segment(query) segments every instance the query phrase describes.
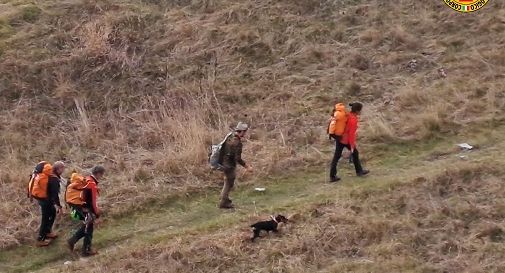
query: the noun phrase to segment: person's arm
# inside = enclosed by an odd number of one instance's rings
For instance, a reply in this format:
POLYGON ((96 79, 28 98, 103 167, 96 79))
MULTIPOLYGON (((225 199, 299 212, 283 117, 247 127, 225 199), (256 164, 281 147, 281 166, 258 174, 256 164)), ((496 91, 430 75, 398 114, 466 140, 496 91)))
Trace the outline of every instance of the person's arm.
POLYGON ((347 126, 349 126, 348 131, 348 136, 349 144, 351 148, 351 152, 352 150, 353 152, 356 147, 356 136, 358 125, 358 119, 356 118, 351 118, 347 126))
POLYGON ((60 208, 62 207, 60 203, 59 194, 60 188, 59 184, 60 182, 58 178, 50 176, 48 183, 48 198, 52 204, 60 208))
POLYGON ((242 143, 238 143, 236 147, 235 154, 235 158, 237 163, 246 168, 247 168, 247 164, 246 163, 242 158, 242 143))

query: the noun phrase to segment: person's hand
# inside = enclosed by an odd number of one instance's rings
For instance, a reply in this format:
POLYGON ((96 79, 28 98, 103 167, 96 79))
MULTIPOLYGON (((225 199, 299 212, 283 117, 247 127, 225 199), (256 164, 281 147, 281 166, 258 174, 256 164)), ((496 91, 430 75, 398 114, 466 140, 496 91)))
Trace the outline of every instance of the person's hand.
POLYGON ((102 223, 103 223, 103 219, 101 218, 96 218, 93 223, 95 227, 95 228, 99 228, 102 223))

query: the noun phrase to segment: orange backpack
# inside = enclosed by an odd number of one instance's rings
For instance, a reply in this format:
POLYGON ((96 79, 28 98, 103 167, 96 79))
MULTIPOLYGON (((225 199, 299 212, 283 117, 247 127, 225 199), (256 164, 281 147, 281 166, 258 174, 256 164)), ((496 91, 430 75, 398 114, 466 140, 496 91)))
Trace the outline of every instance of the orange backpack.
POLYGON ((65 200, 68 204, 75 205, 81 205, 85 204, 84 198, 83 195, 83 191, 85 188, 87 184, 86 179, 82 176, 77 173, 73 173, 70 180, 70 184, 67 187, 65 194, 65 200))
POLYGON ((331 116, 330 122, 328 128, 328 135, 331 137, 339 136, 338 137, 342 136, 345 130, 346 125, 347 121, 347 117, 348 113, 344 104, 343 103, 339 103, 335 105, 335 107, 334 112, 332 118, 331 116))
POLYGON ((48 192, 47 192, 49 176, 52 174, 52 168, 51 164, 45 161, 41 161, 43 162, 38 163, 30 177, 28 188, 28 197, 32 200, 33 198, 42 199, 46 199, 48 196, 48 192))

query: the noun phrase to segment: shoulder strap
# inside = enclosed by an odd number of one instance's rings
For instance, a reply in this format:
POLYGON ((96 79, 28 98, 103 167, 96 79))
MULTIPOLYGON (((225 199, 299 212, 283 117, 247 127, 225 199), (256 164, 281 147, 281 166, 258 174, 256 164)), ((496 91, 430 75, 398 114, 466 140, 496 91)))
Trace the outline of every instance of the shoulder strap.
POLYGON ((96 184, 98 184, 98 181, 95 179, 96 178, 90 175, 86 180, 86 181, 88 184, 90 180, 91 181, 95 183, 96 184))
POLYGON ((30 201, 33 201, 33 197, 32 193, 34 185, 35 179, 36 174, 34 173, 31 175, 30 176, 29 185, 28 196, 30 199, 30 201))
POLYGON ((224 144, 233 134, 233 132, 229 132, 231 133, 228 133, 221 143, 222 144, 224 144))

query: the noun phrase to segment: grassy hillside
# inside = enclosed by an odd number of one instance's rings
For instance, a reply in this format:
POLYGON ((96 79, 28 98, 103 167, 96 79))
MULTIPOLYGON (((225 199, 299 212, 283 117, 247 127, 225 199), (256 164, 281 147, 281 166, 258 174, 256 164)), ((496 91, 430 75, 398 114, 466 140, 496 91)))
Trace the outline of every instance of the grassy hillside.
MULTIPOLYGON (((240 178, 241 182, 253 185, 278 177, 310 171, 322 185, 331 146, 324 134, 327 117, 334 101, 363 101, 366 105, 359 139, 366 162, 379 169, 403 159, 393 160, 395 146, 409 149, 412 145, 445 143, 445 150, 453 144, 446 141, 466 141, 502 128, 505 115, 505 34, 505 3, 492 1, 478 13, 463 15, 448 9, 443 2, 356 0, 328 1, 241 1, 221 0, 181 1, 131 0, 66 0, 0 0, 0 153, 0 186, 0 223, 6 223, 0 231, 0 248, 13 251, 30 244, 37 225, 37 208, 24 197, 25 179, 36 161, 66 159, 72 169, 83 170, 97 163, 106 165, 110 173, 103 184, 102 201, 108 218, 119 221, 133 211, 151 210, 151 205, 165 202, 177 196, 215 192, 221 178, 209 172, 205 162, 208 144, 219 140, 233 123, 243 119, 253 126, 244 156, 257 170, 240 178)), ((328 254, 312 264, 318 270, 345 270, 339 267, 331 268, 328 254)), ((503 178, 502 174, 483 178, 479 163, 475 169, 475 181, 490 183, 503 178)), ((226 235, 216 224, 206 240, 226 235)), ((239 245, 233 245, 231 257, 246 258, 239 245)), ((314 201, 308 199, 294 210, 303 212, 314 201)), ((173 241, 153 248, 163 254, 173 241)), ((199 250, 184 246, 180 255, 199 250)), ((137 255, 120 249, 118 257, 137 255)), ((286 264, 265 263, 276 270, 286 264)), ((385 194, 380 202, 394 202, 385 194)), ((302 270, 303 261, 291 269, 302 270)), ((388 183, 390 178, 381 178, 379 184, 388 183)), ((420 159, 409 153, 404 159, 420 159)), ((235 221, 250 219, 229 216, 235 221)), ((331 210, 334 203, 326 205, 324 210, 331 210)), ((279 208, 271 199, 270 208, 279 208)), ((426 183, 438 183, 435 177, 426 183)), ((431 243, 424 251, 433 250, 431 243)), ((202 271, 211 272, 210 265, 202 271)), ((461 173, 454 171, 455 180, 461 173)), ((322 223, 333 223, 326 218, 322 223)))
MULTIPOLYGON (((326 183, 326 175, 305 170, 301 170, 289 176, 240 186, 235 195, 239 208, 232 213, 222 212, 215 208, 216 191, 163 200, 136 212, 113 219, 109 218, 96 230, 95 243, 102 254, 90 260, 83 260, 67 253, 62 239, 41 254, 38 249, 26 245, 0 253, 0 268, 9 272, 43 271, 48 272, 299 272, 438 272, 503 272, 504 230, 503 214, 505 189, 502 182, 504 174, 500 166, 505 162, 505 158, 499 156, 505 144, 501 136, 505 130, 502 126, 495 132, 468 139, 480 147, 474 152, 463 152, 453 149, 453 142, 462 140, 457 137, 438 143, 422 143, 414 145, 395 144, 382 153, 383 159, 370 162, 375 174, 367 179, 349 178, 339 186, 326 183), (247 227, 249 223, 265 218, 271 212, 280 212, 290 216, 291 222, 283 227, 281 235, 271 235, 252 244, 247 240, 251 235, 247 227), (264 195, 253 191, 254 184, 268 187, 264 195), (62 265, 66 261, 71 261, 71 265, 62 265)), ((343 168, 347 178, 352 172, 351 166, 343 168)))

